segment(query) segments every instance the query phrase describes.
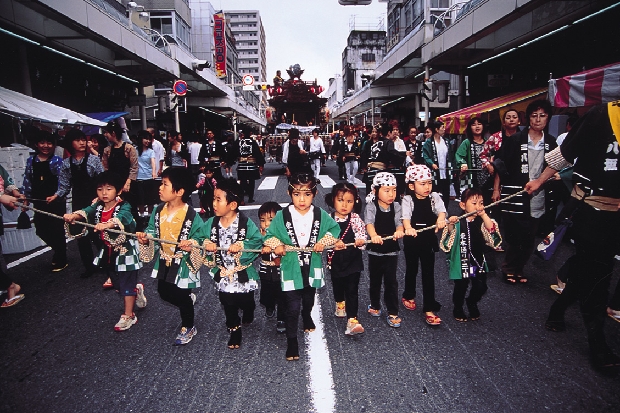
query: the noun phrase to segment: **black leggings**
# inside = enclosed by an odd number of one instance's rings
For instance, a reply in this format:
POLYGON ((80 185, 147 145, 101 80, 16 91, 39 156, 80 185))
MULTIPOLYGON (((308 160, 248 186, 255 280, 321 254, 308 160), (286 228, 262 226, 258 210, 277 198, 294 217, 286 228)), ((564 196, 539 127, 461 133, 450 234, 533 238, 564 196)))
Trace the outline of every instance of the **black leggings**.
POLYGON ((159 279, 158 282, 158 291, 161 298, 165 301, 179 308, 182 322, 182 327, 186 327, 189 331, 194 325, 194 309, 192 300, 190 296, 191 290, 189 289, 183 289, 172 283, 159 279))
POLYGON ((381 309, 381 304, 380 297, 382 280, 384 285, 384 300, 389 315, 398 315, 398 283, 396 275, 398 259, 398 255, 378 255, 368 254, 368 268, 370 281, 369 294, 372 308, 376 310, 381 309))
POLYGON ((283 292, 286 303, 286 334, 287 338, 296 338, 298 329, 299 315, 301 313, 304 324, 310 324, 311 318, 311 313, 314 303, 316 288, 310 287, 304 287, 303 289, 283 292))
POLYGON ((358 314, 358 291, 360 276, 360 272, 356 272, 342 277, 332 277, 332 283, 334 298, 336 302, 346 301, 346 312, 348 318, 357 318, 358 314))
POLYGON ((261 282, 260 298, 259 300, 260 304, 264 305, 267 310, 271 310, 277 307, 277 321, 285 321, 285 313, 286 305, 281 288, 281 284, 280 280, 270 280, 262 279, 261 282))
POLYGON ((254 317, 255 304, 254 297, 254 291, 243 293, 235 293, 219 292, 219 298, 224 310, 226 321, 226 327, 229 329, 240 327, 242 321, 239 315, 239 310, 243 311, 243 323, 249 323, 253 321, 254 317))
MULTIPOLYGON (((67 260, 66 249, 66 241, 63 221, 51 217, 40 213, 35 213, 33 220, 36 229, 36 233, 54 252, 52 262, 56 264, 66 264, 67 260)), ((34 206, 40 210, 50 212, 62 216, 66 211, 65 198, 61 198, 49 204, 36 202, 34 206)), ((91 263, 92 266, 92 258, 91 263)))
POLYGON ((406 261, 405 286, 402 297, 407 300, 415 299, 417 291, 417 276, 419 265, 421 266, 421 272, 423 299, 423 312, 429 312, 440 311, 441 305, 435 300, 435 282, 434 277, 435 257, 435 253, 430 247, 423 250, 419 247, 419 243, 411 236, 404 236, 403 241, 406 261))
POLYGON ((486 281, 487 273, 478 273, 476 277, 467 278, 454 280, 454 289, 452 298, 455 310, 458 309, 462 309, 464 303, 468 285, 471 281, 471 287, 469 295, 466 300, 468 304, 477 304, 488 289, 486 281))

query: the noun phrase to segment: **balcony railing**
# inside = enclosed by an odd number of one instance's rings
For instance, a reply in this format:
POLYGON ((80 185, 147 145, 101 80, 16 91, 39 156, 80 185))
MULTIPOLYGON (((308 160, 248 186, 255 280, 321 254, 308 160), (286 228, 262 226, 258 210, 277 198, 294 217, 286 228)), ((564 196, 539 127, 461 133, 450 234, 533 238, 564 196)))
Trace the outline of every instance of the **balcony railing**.
MULTIPOLYGON (((98 9, 107 14, 122 24, 126 26, 129 24, 129 17, 127 16, 127 12, 124 6, 115 0, 86 0, 97 7, 98 9)), ((149 33, 132 23, 132 28, 133 32, 142 37, 159 49, 168 56, 171 56, 169 44, 156 30, 148 29, 149 33), (158 34, 155 37, 154 33, 158 34)))

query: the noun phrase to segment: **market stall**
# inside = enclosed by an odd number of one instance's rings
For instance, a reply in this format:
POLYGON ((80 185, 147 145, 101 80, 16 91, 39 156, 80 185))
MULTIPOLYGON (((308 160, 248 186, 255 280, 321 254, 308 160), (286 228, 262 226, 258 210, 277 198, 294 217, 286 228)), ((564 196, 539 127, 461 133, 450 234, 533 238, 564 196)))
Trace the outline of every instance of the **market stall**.
POLYGON ((437 119, 445 124, 447 134, 464 134, 469 120, 475 117, 480 117, 484 119, 489 123, 493 117, 499 118, 499 110, 509 106, 520 112, 524 112, 527 105, 534 100, 543 98, 547 92, 547 88, 540 88, 532 90, 512 93, 453 112, 440 116, 437 119))

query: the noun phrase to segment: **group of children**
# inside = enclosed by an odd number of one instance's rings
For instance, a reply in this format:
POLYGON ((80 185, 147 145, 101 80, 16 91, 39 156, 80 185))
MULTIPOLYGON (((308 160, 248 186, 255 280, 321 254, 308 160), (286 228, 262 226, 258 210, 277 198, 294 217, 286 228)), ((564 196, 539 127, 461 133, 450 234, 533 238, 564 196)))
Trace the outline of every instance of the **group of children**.
POLYGON ((455 319, 467 322, 463 306, 466 301, 470 319, 474 320, 480 317, 477 304, 486 290, 486 263, 483 252, 484 243, 497 247, 501 241, 496 223, 485 214, 481 191, 474 189, 463 192, 460 207, 471 216, 459 220, 457 216, 446 219, 446 210, 440 195, 432 191, 432 174, 426 166, 412 164, 407 171, 408 190, 400 203, 396 201, 396 180, 393 174, 381 171, 373 179, 372 192, 367 199, 364 223, 359 214, 362 204, 356 187, 349 183, 338 183, 324 199, 333 210, 331 214, 312 204, 317 192, 316 179, 310 174, 298 174, 289 178, 287 190, 292 202, 282 209, 276 202, 268 202, 259 209, 259 227, 238 211, 243 198, 241 186, 235 179, 225 178, 212 182, 211 217, 204 221, 189 204, 195 185, 189 169, 170 167, 163 172, 159 195, 162 202, 153 212, 145 231, 136 233, 137 243, 132 237, 104 230, 114 228, 131 233, 135 228, 129 205, 117 196, 123 185, 113 172, 104 172, 97 177, 97 203, 65 216, 67 222, 86 218, 100 234, 103 244, 95 263, 108 269, 115 288, 125 299, 125 310, 115 328, 118 332, 129 328, 138 321, 133 308, 145 306, 144 286, 137 282, 137 271, 144 262, 155 261, 152 276, 158 279, 157 286, 160 297, 180 309, 181 329, 176 339, 177 346, 187 344, 197 332, 194 322, 194 304, 197 297, 190 291, 200 286, 199 269, 205 265, 214 281, 225 316, 225 323, 229 333, 228 347, 235 350, 241 346, 243 326, 253 323, 255 310, 254 291, 261 286, 260 303, 265 306, 267 317, 276 317, 276 329, 287 336, 286 360, 299 360, 298 333, 300 312, 305 333, 316 329, 311 313, 317 289, 325 285, 322 252, 326 250, 326 261, 331 277, 337 317, 347 318, 345 335, 363 334, 364 329, 358 319, 358 293, 361 274, 364 268, 361 249, 368 248, 369 296, 368 314, 375 317, 382 316, 381 287, 383 283, 387 324, 399 328, 402 321, 399 316, 397 270, 399 247, 398 239, 403 238, 407 269, 401 302, 407 310, 416 310, 416 280, 419 261, 422 270, 423 310, 428 325, 438 325, 442 322, 436 314, 441 306, 435 299, 434 282, 434 255, 440 248, 450 254, 450 279, 455 280, 453 299, 455 319), (472 287, 469 298, 464 297, 471 278, 472 287), (435 232, 420 230, 434 224, 435 232), (435 233, 443 229, 440 243, 435 233), (253 264, 260 257, 258 272, 253 264))

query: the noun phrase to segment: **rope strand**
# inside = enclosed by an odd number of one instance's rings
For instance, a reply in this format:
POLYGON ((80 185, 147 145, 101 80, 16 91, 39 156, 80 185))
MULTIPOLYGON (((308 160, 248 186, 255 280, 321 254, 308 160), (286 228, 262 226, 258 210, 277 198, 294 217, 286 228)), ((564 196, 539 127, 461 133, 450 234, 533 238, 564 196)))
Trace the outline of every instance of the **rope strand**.
MULTIPOLYGON (((65 220, 62 216, 47 212, 19 202, 15 202, 16 206, 32 210, 32 211, 58 219, 65 220)), ((494 202, 483 208, 487 209, 527 192, 526 189, 494 202)), ((284 249, 288 252, 311 252, 315 249, 307 247, 297 247, 286 245, 284 249)), ((105 231, 138 239, 137 234, 115 229, 105 229, 105 231)), ((152 237, 149 234, 148 239, 161 244, 181 245, 179 242, 152 237)), ((81 225, 90 228, 95 228, 95 225, 80 221, 74 221, 73 224, 81 225)), ((415 231, 418 233, 434 229, 438 226, 436 224, 415 231)), ((261 253, 262 249, 241 249, 240 252, 261 253)), ((459 220, 474 215, 478 211, 474 211, 462 215, 458 217, 459 220)), ((199 249, 208 252, 204 247, 198 246, 192 246, 192 248, 199 249)), ((219 251, 227 251, 229 248, 223 248, 219 246, 215 248, 219 251)), ((388 240, 393 238, 393 236, 385 236, 381 240, 388 240)), ((355 246, 355 243, 347 243, 344 247, 355 246)), ((328 250, 334 249, 334 246, 327 246, 323 249, 328 250)), ((370 244, 372 240, 365 240, 365 244, 370 244)))

